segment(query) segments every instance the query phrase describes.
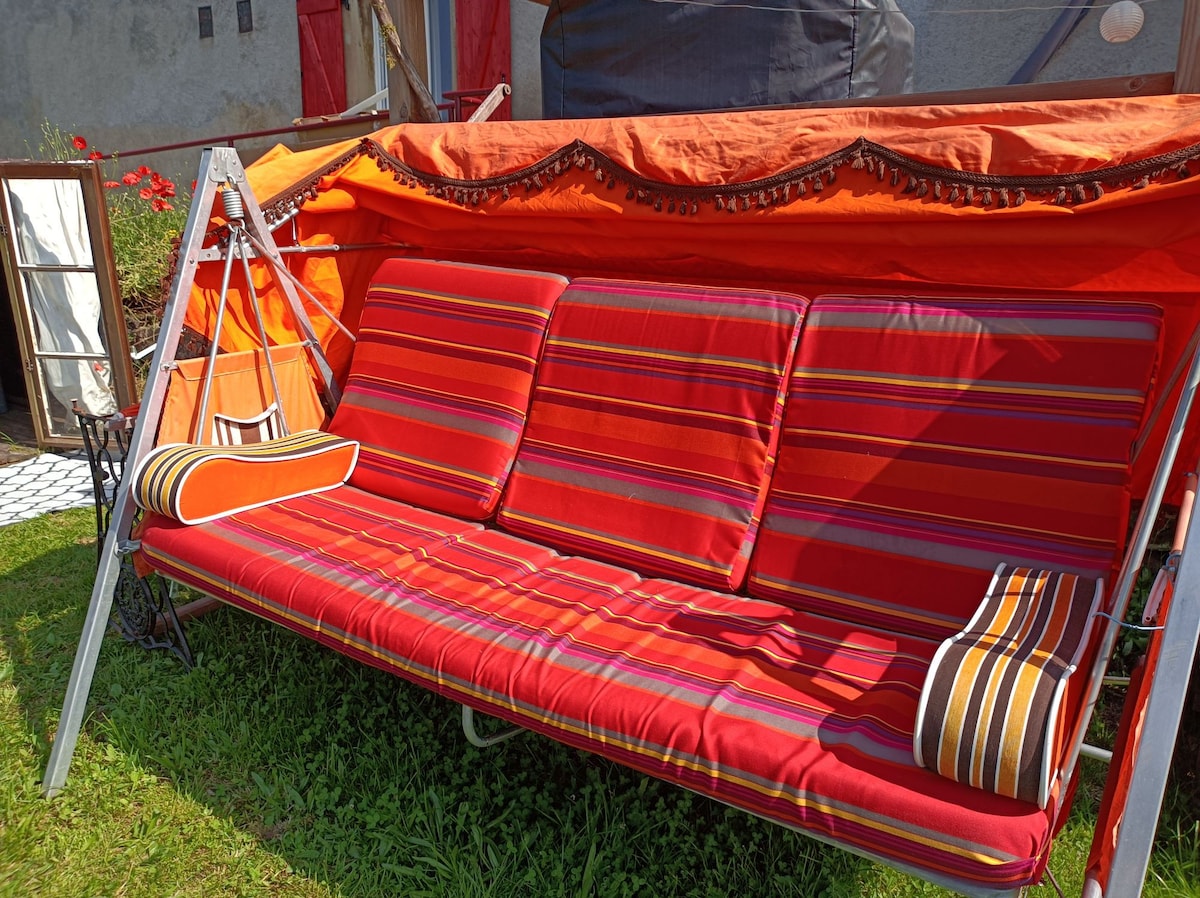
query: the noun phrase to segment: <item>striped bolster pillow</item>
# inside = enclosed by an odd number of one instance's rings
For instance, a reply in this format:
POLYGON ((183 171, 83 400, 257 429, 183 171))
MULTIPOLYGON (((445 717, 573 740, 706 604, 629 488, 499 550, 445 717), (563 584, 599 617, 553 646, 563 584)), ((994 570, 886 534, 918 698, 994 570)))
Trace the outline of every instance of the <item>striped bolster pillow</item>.
POLYGON ((984 600, 964 630, 943 642, 934 656, 921 693, 914 736, 915 761, 952 780, 1047 807, 1057 775, 1056 762, 1062 755, 1063 740, 1070 736, 1063 706, 1064 692, 1086 646, 1103 591, 1103 581, 1064 573, 999 565, 984 600))
POLYGON ((357 460, 359 443, 321 431, 309 430, 288 436, 240 446, 218 446, 171 444, 157 447, 142 461, 133 475, 133 495, 138 506, 192 525, 281 500, 334 488, 345 482, 357 460))

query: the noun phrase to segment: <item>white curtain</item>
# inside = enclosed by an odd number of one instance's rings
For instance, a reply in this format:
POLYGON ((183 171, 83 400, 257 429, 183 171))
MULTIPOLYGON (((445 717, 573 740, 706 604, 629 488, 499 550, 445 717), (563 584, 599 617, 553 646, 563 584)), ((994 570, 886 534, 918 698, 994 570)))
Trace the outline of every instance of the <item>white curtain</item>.
MULTIPOLYGON (((10 179, 8 187, 22 261, 31 265, 94 267, 81 187, 77 181, 69 179, 10 179)), ((24 280, 34 320, 36 346, 42 352, 107 354, 101 335, 102 307, 95 271, 25 271, 24 280)), ((47 359, 40 363, 47 389, 68 413, 74 400, 93 415, 108 416, 117 410, 108 360, 47 359)))

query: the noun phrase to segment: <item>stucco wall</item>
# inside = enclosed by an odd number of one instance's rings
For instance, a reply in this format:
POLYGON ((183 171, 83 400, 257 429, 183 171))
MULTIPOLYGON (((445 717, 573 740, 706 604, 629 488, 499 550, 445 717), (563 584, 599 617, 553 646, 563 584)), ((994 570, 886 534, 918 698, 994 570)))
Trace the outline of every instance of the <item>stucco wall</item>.
MULTIPOLYGON (((0 156, 26 157, 39 145, 41 123, 49 121, 67 132, 84 134, 93 146, 105 151, 119 151, 239 132, 285 126, 301 113, 296 7, 293 0, 252 0, 253 31, 239 35, 235 0, 113 0, 103 3, 30 3, 2 0, 5 24, 0 33, 0 156), (197 9, 200 4, 212 5, 214 37, 200 40, 197 9)), ((187 182, 195 175, 200 149, 136 159, 187 182)), ((247 160, 279 140, 274 138, 238 146, 247 160)))

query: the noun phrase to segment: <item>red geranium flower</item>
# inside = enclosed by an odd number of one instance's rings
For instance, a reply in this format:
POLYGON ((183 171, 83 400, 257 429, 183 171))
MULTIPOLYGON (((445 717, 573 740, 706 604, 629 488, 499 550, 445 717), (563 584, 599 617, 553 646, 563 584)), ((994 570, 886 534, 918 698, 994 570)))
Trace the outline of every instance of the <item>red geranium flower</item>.
POLYGON ((99 160, 103 158, 103 154, 98 150, 93 149, 88 155, 88 160, 99 160))
POLYGON ((144 176, 149 175, 152 173, 150 168, 145 165, 141 165, 135 170, 139 176, 144 176))
POLYGON ((139 197, 144 200, 150 200, 153 196, 153 192, 151 188, 147 187, 143 188, 139 191, 139 197))
POLYGON ((82 150, 86 149, 88 145, 86 139, 76 134, 73 138, 72 143, 77 150, 82 150))
POLYGON ((121 179, 123 184, 131 186, 137 184, 141 180, 141 176, 135 171, 131 171, 124 174, 121 179))
POLYGON ((168 211, 173 209, 172 205, 159 198, 155 197, 151 202, 151 206, 152 210, 157 212, 168 211))
POLYGON ((107 180, 103 182, 103 187, 107 189, 112 189, 121 186, 119 182, 112 180, 107 180))

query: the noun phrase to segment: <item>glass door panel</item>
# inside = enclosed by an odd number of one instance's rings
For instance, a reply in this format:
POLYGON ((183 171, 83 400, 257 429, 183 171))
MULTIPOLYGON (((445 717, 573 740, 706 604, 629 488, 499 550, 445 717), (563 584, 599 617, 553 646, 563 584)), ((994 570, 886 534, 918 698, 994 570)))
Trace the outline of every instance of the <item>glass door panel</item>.
POLYGON ((81 183, 74 180, 15 179, 7 180, 7 194, 13 217, 18 225, 17 242, 22 263, 30 265, 92 267, 92 252, 81 183))

